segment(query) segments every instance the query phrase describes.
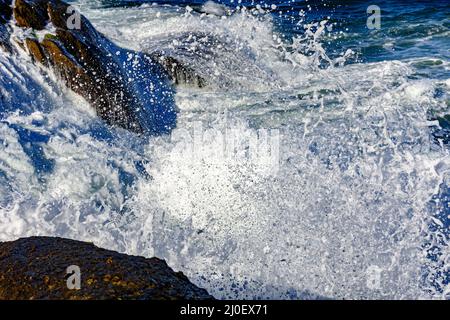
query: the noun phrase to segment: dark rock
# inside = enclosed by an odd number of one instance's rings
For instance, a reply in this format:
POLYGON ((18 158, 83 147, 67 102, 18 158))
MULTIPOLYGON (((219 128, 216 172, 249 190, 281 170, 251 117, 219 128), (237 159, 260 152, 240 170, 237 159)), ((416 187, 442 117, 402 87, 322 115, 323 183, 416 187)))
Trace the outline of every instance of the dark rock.
POLYGON ((47 23, 47 14, 46 10, 47 8, 45 0, 15 0, 14 14, 16 21, 17 25, 21 27, 31 28, 39 30, 43 30, 47 23))
POLYGON ((29 38, 25 39, 25 44, 31 54, 34 61, 39 63, 46 64, 47 60, 45 54, 42 49, 39 42, 35 39, 34 39, 29 38))
POLYGON ((11 18, 12 12, 11 4, 11 0, 0 0, 0 46, 6 50, 10 52, 11 51, 11 47, 9 39, 10 37, 10 32, 9 27, 7 24, 11 18))
POLYGON ((207 84, 204 78, 203 78, 198 74, 190 68, 184 65, 176 59, 172 57, 163 55, 159 53, 153 53, 151 56, 163 66, 166 71, 169 75, 175 85, 182 85, 196 87, 201 88, 206 86, 207 84))
POLYGON ((101 299, 213 299, 206 291, 195 286, 180 272, 176 273, 168 267, 165 261, 155 258, 148 259, 141 257, 127 255, 99 248, 90 243, 81 242, 67 239, 46 237, 29 237, 10 242, 0 243, 0 299, 69 299, 78 300, 101 299), (67 274, 67 268, 74 265, 79 266, 81 273, 81 288, 70 290, 67 286, 67 280, 71 274, 67 274))
POLYGON ((51 68, 64 80, 68 87, 85 98, 95 109, 98 115, 109 124, 118 126, 138 133, 153 134, 167 133, 176 126, 176 110, 173 96, 174 92, 168 75, 159 63, 146 54, 124 49, 117 46, 97 31, 84 16, 80 15, 80 29, 70 29, 66 23, 72 16, 67 4, 59 0, 19 0, 15 2, 14 15, 18 25, 22 27, 43 30, 50 22, 56 30, 55 34, 48 34, 42 42, 30 37, 25 42, 29 52, 35 61, 51 68))

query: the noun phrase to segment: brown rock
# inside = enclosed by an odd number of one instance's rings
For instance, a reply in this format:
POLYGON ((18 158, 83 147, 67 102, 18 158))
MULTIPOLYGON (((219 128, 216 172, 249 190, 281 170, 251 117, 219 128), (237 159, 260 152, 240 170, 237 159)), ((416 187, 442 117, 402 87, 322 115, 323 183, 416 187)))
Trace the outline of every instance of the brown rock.
POLYGON ((90 243, 81 242, 67 239, 46 237, 29 237, 10 242, 0 243, 0 299, 49 299, 53 300, 64 299, 76 300, 111 299, 213 299, 206 291, 195 286, 181 273, 176 273, 162 260, 155 258, 148 259, 141 257, 127 255, 99 248, 90 243), (67 285, 67 280, 71 274, 67 274, 67 268, 74 265, 79 267, 81 272, 81 289, 70 290, 67 285))
POLYGON ((201 88, 206 86, 206 81, 199 75, 191 69, 187 67, 174 58, 169 56, 165 56, 159 53, 155 53, 151 55, 161 64, 168 73, 170 77, 175 85, 183 85, 201 88))
POLYGON ((31 28, 41 30, 46 26, 48 20, 47 18, 46 5, 47 1, 43 0, 31 0, 33 1, 25 0, 15 0, 14 15, 15 16, 17 25, 21 27, 31 28))
POLYGON ((81 29, 69 29, 66 22, 70 16, 67 12, 68 5, 59 0, 18 0, 14 9, 14 14, 19 26, 29 28, 41 29, 50 22, 56 27, 56 34, 47 36, 40 44, 36 39, 28 39, 26 43, 29 52, 36 62, 49 66, 61 77, 70 89, 83 96, 95 109, 98 115, 111 125, 115 125, 138 133, 157 134, 168 132, 176 126, 176 111, 173 95, 173 90, 170 84, 168 75, 158 63, 144 54, 120 48, 98 33, 86 18, 81 15, 81 29))
POLYGON ((25 39, 25 45, 34 61, 53 69, 62 79, 68 87, 85 98, 96 111, 99 116, 109 124, 121 127, 137 133, 152 134, 168 133, 176 126, 176 110, 171 83, 201 87, 205 86, 205 81, 189 68, 184 66, 175 59, 158 54, 150 55, 120 48, 107 39, 94 28, 84 16, 80 16, 80 29, 69 29, 67 22, 73 13, 67 14, 68 5, 60 0, 16 0, 14 10, 14 15, 18 25, 24 28, 42 29, 50 22, 56 29, 55 34, 46 36, 41 42, 34 38, 25 39))

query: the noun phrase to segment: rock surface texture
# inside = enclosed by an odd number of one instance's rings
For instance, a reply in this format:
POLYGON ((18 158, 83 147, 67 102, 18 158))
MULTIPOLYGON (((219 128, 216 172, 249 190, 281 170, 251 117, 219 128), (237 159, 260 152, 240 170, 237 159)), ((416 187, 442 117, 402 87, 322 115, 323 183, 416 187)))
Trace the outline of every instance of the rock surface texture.
POLYGON ((206 84, 205 80, 188 67, 171 57, 155 53, 149 54, 121 48, 109 40, 95 29, 89 21, 74 8, 60 0, 16 0, 13 5, 11 0, 0 0, 0 47, 9 52, 13 52, 12 39, 25 49, 36 63, 53 72, 72 90, 83 97, 95 109, 98 116, 111 125, 120 127, 140 134, 153 135, 168 133, 176 127, 177 111, 174 98, 174 85, 184 85, 203 88, 206 84), (23 34, 11 36, 11 26, 12 22, 21 28, 23 34))
POLYGON ((151 134, 167 133, 176 126, 176 112, 173 88, 167 71, 153 58, 146 54, 118 47, 97 31, 86 18, 60 0, 16 0, 13 10, 14 17, 17 25, 26 30, 24 44, 34 61, 49 68, 62 78, 68 87, 85 98, 95 109, 98 115, 111 125, 115 125, 138 133, 151 134))
POLYGON ((131 256, 99 248, 90 243, 81 242, 67 239, 47 237, 29 237, 10 242, 0 243, 0 299, 66 299, 81 300, 106 299, 213 299, 206 291, 195 286, 182 273, 171 270, 164 261, 156 258, 147 259, 142 257, 131 256), (67 282, 73 283, 71 277, 73 273, 67 273, 67 267, 77 265, 80 269, 81 282, 79 290, 68 290, 67 282))
POLYGON ((0 0, 0 46, 6 50, 11 52, 11 48, 9 40, 10 34, 9 28, 7 24, 7 23, 10 19, 12 14, 11 4, 11 0, 0 0))

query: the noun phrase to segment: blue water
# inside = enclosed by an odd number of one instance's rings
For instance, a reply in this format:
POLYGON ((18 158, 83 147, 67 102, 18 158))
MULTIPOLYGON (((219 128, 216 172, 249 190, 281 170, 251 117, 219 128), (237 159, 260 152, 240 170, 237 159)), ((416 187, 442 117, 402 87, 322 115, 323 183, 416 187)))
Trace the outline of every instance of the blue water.
MULTIPOLYGON (((376 5, 381 9, 382 28, 378 30, 371 30, 365 25, 369 15, 366 11, 369 6, 375 4, 371 1, 307 1, 303 0, 281 1, 254 1, 223 0, 215 2, 225 5, 232 10, 244 6, 250 9, 259 6, 273 15, 276 27, 288 42, 294 34, 302 34, 304 30, 304 24, 309 22, 327 20, 333 25, 336 32, 343 31, 348 34, 338 39, 329 38, 325 45, 329 54, 341 52, 343 48, 356 50, 360 55, 361 61, 369 62, 390 59, 404 59, 417 57, 432 56, 446 59, 450 58, 450 40, 448 36, 450 4, 446 1, 403 1, 377 1, 376 5), (394 42, 393 46, 386 49, 383 45, 388 42, 394 42), (306 13, 302 18, 298 13, 302 10, 306 13), (271 5, 277 5, 272 10, 271 5)), ((101 1, 102 7, 138 6, 144 3, 153 3, 186 6, 200 6, 208 1, 203 0, 195 1, 169 1, 126 0, 122 1, 101 1)))

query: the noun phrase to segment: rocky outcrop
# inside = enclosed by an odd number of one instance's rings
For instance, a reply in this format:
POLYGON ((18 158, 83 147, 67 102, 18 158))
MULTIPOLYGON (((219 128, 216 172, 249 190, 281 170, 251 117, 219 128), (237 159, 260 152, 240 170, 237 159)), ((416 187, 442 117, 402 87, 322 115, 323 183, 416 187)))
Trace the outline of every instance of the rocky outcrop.
POLYGON ((0 47, 10 52, 11 50, 11 46, 9 41, 10 35, 10 31, 8 26, 7 23, 11 18, 12 12, 11 4, 11 0, 0 0, 0 47))
POLYGON ((177 113, 174 100, 174 85, 183 85, 201 87, 206 85, 205 80, 195 72, 174 58, 158 53, 147 54, 118 47, 95 29, 87 19, 61 0, 16 0, 12 9, 12 0, 0 0, 0 46, 12 53, 9 22, 13 14, 15 23, 24 30, 23 37, 14 37, 18 44, 27 51, 35 62, 52 70, 62 79, 69 88, 85 98, 96 111, 99 117, 105 120, 108 124, 121 127, 140 134, 156 135, 170 132, 176 125, 177 113))
POLYGON ((213 299, 206 291, 195 286, 182 273, 171 270, 164 261, 156 258, 147 259, 142 257, 131 256, 99 248, 90 243, 81 242, 67 239, 46 237, 31 237, 9 242, 0 243, 0 299, 70 299, 79 300, 102 299, 213 299), (75 273, 67 273, 68 266, 78 266, 80 273, 80 289, 69 289, 67 284, 77 284, 70 279, 75 273))
POLYGON ((17 25, 21 27, 30 27, 37 30, 43 30, 47 23, 46 15, 46 1, 42 0, 36 0, 32 1, 26 0, 16 0, 14 10, 14 17, 15 15, 17 25))
POLYGON ((16 0, 13 11, 17 26, 46 34, 42 37, 32 36, 37 32, 30 32, 24 42, 29 53, 36 62, 52 69, 61 77, 68 87, 85 98, 95 109, 98 115, 108 123, 139 133, 152 134, 167 133, 176 126, 176 112, 172 88, 168 74, 158 62, 148 55, 118 47, 97 31, 85 17, 73 11, 69 5, 59 0, 16 0))

